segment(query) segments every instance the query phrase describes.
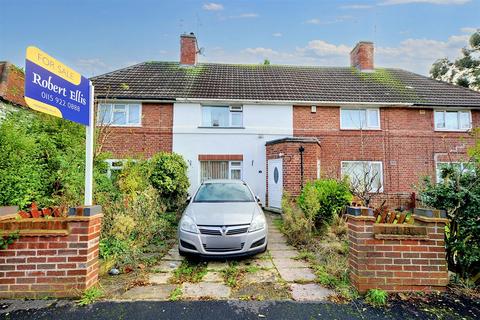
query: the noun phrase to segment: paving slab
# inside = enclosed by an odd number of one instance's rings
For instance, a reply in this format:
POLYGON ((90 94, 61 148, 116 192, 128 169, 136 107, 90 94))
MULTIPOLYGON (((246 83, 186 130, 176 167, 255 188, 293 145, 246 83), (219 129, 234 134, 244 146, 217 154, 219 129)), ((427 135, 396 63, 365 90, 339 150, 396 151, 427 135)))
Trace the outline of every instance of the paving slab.
POLYGON ((224 281, 223 275, 221 272, 213 271, 208 271, 207 273, 202 279, 203 282, 212 282, 223 283, 224 281))
POLYGON ((176 269, 180 266, 181 262, 181 261, 161 260, 159 264, 155 266, 152 267, 152 271, 153 270, 156 272, 168 272, 172 271, 176 269))
POLYGON ((254 272, 249 272, 245 273, 244 277, 242 280, 243 283, 275 283, 277 280, 277 272, 272 269, 270 270, 261 270, 254 272))
POLYGON ((298 252, 297 250, 282 250, 284 251, 278 250, 273 250, 275 251, 270 251, 270 256, 271 254, 272 259, 279 258, 292 258, 297 257, 299 253, 298 252))
POLYGON ((316 277, 315 275, 310 268, 278 268, 277 266, 277 269, 283 279, 288 282, 311 282, 315 281, 316 277))
POLYGON ((181 290, 182 290, 182 298, 191 299, 209 298, 214 299, 226 299, 230 296, 231 292, 230 287, 220 283, 213 283, 202 282, 198 283, 183 283, 181 290))
POLYGON ((290 285, 292 298, 297 301, 318 301, 325 300, 326 298, 335 293, 331 290, 316 284, 300 284, 294 283, 290 285))
POLYGON ((150 275, 149 278, 149 283, 152 284, 168 284, 170 279, 172 278, 172 273, 170 272, 166 272, 168 273, 155 273, 150 275))
POLYGON ((208 261, 207 269, 209 270, 216 271, 220 271, 228 267, 228 263, 225 261, 210 261, 209 263, 208 261))
POLYGON ((243 260, 239 262, 239 266, 242 267, 257 266, 255 267, 269 269, 274 268, 274 265, 271 259, 260 259, 256 258, 258 259, 251 259, 243 260))
POLYGON ((297 250, 293 247, 288 245, 284 242, 273 242, 275 243, 270 243, 268 244, 268 248, 271 252, 274 251, 278 251, 293 250, 297 250))
POLYGON ((307 263, 303 261, 290 258, 273 258, 273 264, 278 268, 307 268, 309 267, 307 263))
POLYGON ((177 261, 181 261, 185 258, 181 256, 180 255, 178 251, 178 247, 175 246, 175 247, 169 250, 167 254, 163 257, 162 256, 162 260, 177 261))
POLYGON ((176 285, 164 284, 162 285, 153 285, 147 286, 135 287, 127 291, 120 297, 121 299, 142 300, 167 300, 169 297, 171 292, 175 289, 176 285))

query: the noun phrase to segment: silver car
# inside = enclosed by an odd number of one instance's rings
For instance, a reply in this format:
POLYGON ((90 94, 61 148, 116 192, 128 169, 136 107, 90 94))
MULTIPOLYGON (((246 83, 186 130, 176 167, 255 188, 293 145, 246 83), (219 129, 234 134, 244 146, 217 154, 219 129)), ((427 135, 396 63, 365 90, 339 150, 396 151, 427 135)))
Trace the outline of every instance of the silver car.
POLYGON ((180 255, 194 255, 206 257, 235 257, 251 255, 265 251, 268 243, 266 218, 258 202, 248 185, 244 182, 239 180, 211 180, 201 183, 195 194, 189 201, 180 221, 178 230, 179 246, 180 255))

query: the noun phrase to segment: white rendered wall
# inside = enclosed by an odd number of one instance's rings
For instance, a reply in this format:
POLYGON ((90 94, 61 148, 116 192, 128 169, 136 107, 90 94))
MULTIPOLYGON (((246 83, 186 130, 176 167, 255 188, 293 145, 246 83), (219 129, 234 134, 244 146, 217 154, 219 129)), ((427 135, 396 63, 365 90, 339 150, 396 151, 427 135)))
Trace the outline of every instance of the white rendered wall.
POLYGON ((265 142, 276 139, 293 136, 293 107, 289 105, 243 105, 243 121, 244 129, 199 128, 202 120, 201 105, 190 103, 174 103, 173 130, 173 151, 182 155, 187 161, 189 165, 189 177, 191 185, 189 191, 191 195, 200 183, 200 170, 198 154, 243 154, 243 178, 250 186, 255 194, 260 197, 261 201, 265 205, 266 183, 266 165, 265 142))

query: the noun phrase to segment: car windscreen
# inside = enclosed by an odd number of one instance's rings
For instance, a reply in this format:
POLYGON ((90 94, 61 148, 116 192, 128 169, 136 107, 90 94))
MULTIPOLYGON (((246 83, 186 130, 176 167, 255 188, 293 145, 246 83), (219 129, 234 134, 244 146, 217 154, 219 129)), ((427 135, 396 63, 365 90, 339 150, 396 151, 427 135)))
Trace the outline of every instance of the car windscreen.
POLYGON ((194 202, 253 202, 254 198, 250 191, 246 185, 241 183, 206 183, 201 185, 194 199, 194 202))

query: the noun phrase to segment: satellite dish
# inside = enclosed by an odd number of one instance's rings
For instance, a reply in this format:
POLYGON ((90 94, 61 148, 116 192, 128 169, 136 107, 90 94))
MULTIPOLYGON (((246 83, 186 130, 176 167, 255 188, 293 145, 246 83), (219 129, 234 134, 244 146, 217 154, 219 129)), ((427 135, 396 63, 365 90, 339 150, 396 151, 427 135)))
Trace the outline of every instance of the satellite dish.
POLYGON ((196 52, 200 55, 204 55, 205 48, 203 47, 202 47, 196 52))

